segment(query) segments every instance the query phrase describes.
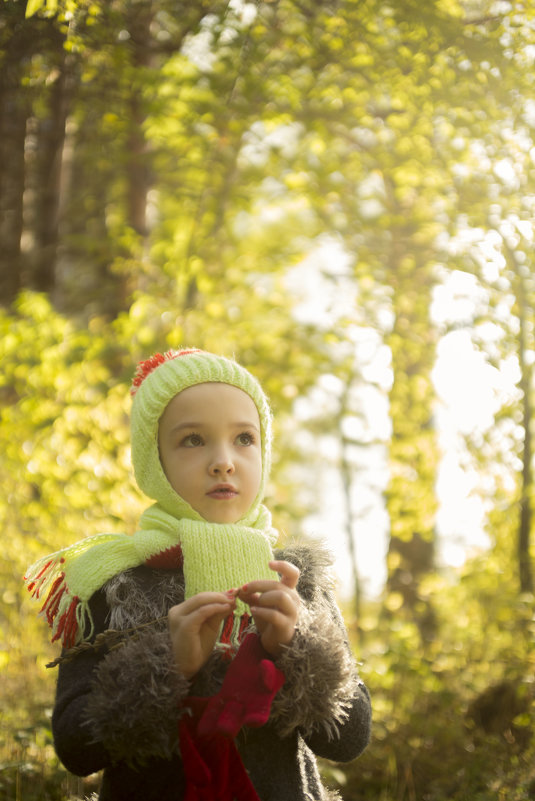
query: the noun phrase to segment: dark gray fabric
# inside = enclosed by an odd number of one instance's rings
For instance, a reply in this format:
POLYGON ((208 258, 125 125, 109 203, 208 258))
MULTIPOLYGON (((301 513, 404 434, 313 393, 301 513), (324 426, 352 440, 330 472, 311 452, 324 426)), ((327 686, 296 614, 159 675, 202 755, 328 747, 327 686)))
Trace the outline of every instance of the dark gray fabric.
MULTIPOLYGON (((182 801, 184 793, 184 777, 178 747, 178 722, 182 700, 189 695, 211 696, 220 688, 228 663, 215 653, 191 684, 178 672, 173 661, 165 616, 169 607, 184 600, 182 571, 156 570, 141 566, 114 578, 90 600, 96 635, 108 627, 124 631, 155 620, 159 622, 126 634, 124 643, 108 651, 87 651, 60 665, 53 721, 54 740, 58 755, 68 770, 80 776, 104 769, 100 800, 108 801, 182 801)), ((327 801, 337 796, 323 787, 317 770, 315 754, 335 761, 348 761, 358 756, 369 742, 371 716, 368 692, 359 679, 341 618, 329 587, 329 561, 322 548, 300 544, 275 554, 294 563, 302 570, 298 587, 303 602, 297 634, 276 663, 286 675, 286 682, 275 698, 269 722, 260 729, 243 729, 237 737, 237 746, 261 801, 327 801)))

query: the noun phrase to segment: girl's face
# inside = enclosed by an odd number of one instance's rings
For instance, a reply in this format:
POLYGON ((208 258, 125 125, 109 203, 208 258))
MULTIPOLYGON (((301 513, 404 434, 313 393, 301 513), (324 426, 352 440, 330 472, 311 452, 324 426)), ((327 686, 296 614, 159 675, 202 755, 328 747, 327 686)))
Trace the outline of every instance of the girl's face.
POLYGON ((259 491, 262 473, 260 420, 255 404, 245 392, 231 385, 219 383, 203 383, 183 390, 170 401, 160 419, 158 440, 161 465, 170 484, 176 492, 208 522, 221 523, 235 523, 245 516, 251 507, 259 491))

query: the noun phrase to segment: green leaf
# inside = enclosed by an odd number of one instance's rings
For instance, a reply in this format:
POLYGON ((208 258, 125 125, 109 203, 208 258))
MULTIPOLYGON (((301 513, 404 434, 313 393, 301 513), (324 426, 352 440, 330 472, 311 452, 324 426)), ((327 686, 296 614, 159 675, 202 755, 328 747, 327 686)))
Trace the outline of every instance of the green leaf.
POLYGON ((26 18, 28 18, 36 14, 42 7, 46 5, 47 0, 28 0, 25 14, 26 18))

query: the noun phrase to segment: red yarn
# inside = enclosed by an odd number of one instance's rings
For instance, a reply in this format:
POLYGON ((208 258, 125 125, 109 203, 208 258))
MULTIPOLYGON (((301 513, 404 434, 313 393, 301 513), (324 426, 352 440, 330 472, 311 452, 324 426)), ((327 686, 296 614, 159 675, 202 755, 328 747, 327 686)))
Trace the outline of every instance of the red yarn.
POLYGON ((243 637, 245 630, 249 627, 251 620, 251 616, 246 613, 242 616, 239 629, 238 636, 238 642, 242 642, 243 637))
POLYGON ((181 356, 202 352, 198 349, 184 349, 177 351, 169 350, 165 354, 157 353, 153 355, 146 360, 140 362, 137 367, 130 392, 133 396, 146 377, 165 361, 169 361, 181 356))
POLYGON ((164 569, 175 569, 181 567, 183 564, 183 556, 180 544, 177 544, 166 549, 148 558, 145 562, 146 565, 151 568, 164 569))
MULTIPOLYGON (((223 629, 220 638, 220 642, 225 645, 231 645, 231 638, 234 626, 234 617, 232 613, 224 620, 223 629)), ((250 624, 251 620, 251 616, 245 612, 241 617, 238 632, 237 639, 240 644, 242 643, 244 633, 250 624)))
POLYGON ((234 614, 229 614, 225 620, 223 626, 220 637, 221 644, 230 645, 231 641, 231 637, 233 629, 234 623, 234 614))
POLYGON ((62 572, 55 580, 50 590, 46 600, 40 612, 46 613, 47 621, 51 627, 58 611, 61 600, 66 591, 65 574, 62 572))
POLYGON ((63 635, 63 647, 68 648, 74 646, 76 639, 76 635, 78 627, 77 614, 77 609, 80 599, 76 596, 74 596, 67 610, 63 613, 59 619, 59 624, 56 632, 52 639, 53 643, 63 635))
POLYGON ((39 599, 39 591, 41 583, 39 580, 43 578, 44 574, 48 571, 49 567, 53 564, 53 560, 49 560, 43 567, 37 575, 33 581, 28 584, 28 589, 32 594, 32 595, 39 599), (32 591, 35 589, 35 592, 32 591))

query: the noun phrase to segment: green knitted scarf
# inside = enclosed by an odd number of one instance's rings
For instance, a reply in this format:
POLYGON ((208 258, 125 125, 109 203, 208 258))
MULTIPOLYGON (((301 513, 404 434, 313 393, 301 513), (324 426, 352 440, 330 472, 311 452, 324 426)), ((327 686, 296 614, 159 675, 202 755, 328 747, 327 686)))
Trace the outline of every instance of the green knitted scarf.
MULTIPOLYGON (((92 637, 93 627, 89 605, 90 597, 111 578, 119 573, 142 564, 150 564, 154 558, 169 554, 171 558, 167 565, 183 563, 186 599, 202 591, 226 591, 257 579, 277 579, 276 574, 268 568, 277 534, 271 527, 269 513, 263 506, 257 528, 235 524, 217 524, 185 519, 178 520, 155 504, 144 513, 140 521, 140 529, 132 536, 121 534, 103 534, 87 538, 69 547, 41 559, 30 568, 26 576, 28 587, 36 598, 47 596, 42 609, 53 632, 52 641, 60 640, 65 647, 70 647, 80 641, 92 637)), ((221 628, 220 644, 237 643, 247 609, 238 598, 231 627, 221 628)))
MULTIPOLYGON (((142 564, 152 567, 183 567, 186 599, 202 591, 225 591, 259 579, 276 579, 277 575, 268 567, 277 533, 271 526, 271 516, 261 502, 269 466, 271 419, 267 401, 258 383, 245 369, 232 360, 197 350, 188 350, 155 355, 139 365, 133 384, 134 403, 132 411, 132 452, 134 468, 138 484, 156 503, 147 509, 140 519, 140 526, 133 536, 122 534, 103 534, 88 538, 41 559, 28 569, 25 580, 34 597, 45 598, 42 610, 53 632, 52 641, 60 640, 65 648, 92 636, 93 628, 89 603, 91 596, 115 575, 142 564), (157 445, 159 420, 169 401, 186 387, 207 382, 222 382, 238 387, 249 394, 258 409, 262 436, 262 478, 260 490, 252 506, 243 519, 234 524, 208 523, 172 489, 161 467, 157 445)), ((236 645, 248 620, 247 609, 238 599, 232 619, 223 624, 218 638, 221 645, 236 645)))

